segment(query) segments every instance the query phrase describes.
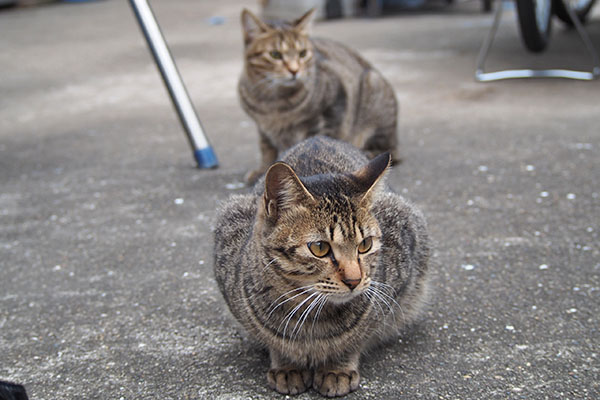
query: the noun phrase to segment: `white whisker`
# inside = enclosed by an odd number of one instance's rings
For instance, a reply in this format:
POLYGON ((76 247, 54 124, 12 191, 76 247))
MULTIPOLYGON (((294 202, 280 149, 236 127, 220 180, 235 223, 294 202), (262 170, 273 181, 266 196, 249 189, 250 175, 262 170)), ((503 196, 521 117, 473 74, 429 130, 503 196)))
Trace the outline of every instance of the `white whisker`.
POLYGON ((312 301, 300 316, 293 329, 290 336, 295 340, 299 334, 302 327, 308 316, 313 309, 319 302, 323 294, 319 293, 316 298, 312 300, 312 301))
POLYGON ((387 307, 391 314, 395 313, 394 312, 393 308, 389 302, 382 296, 381 292, 374 287, 370 287, 370 290, 373 295, 381 302, 387 307))
POLYGON ((267 317, 267 322, 274 311, 282 305, 292 300, 297 297, 309 292, 312 290, 312 285, 308 285, 303 287, 293 289, 283 294, 273 301, 269 309, 271 309, 267 317), (284 297, 289 294, 301 290, 303 291, 301 292, 277 304, 276 304, 278 300, 284 297))
POLYGON ((395 294, 395 289, 391 285, 381 282, 372 280, 371 283, 377 286, 382 286, 390 290, 395 294))
POLYGON ((276 257, 274 258, 268 263, 264 266, 263 271, 267 269, 267 267, 269 267, 273 262, 278 261, 278 258, 276 257))
MULTIPOLYGON (((368 289, 364 292, 367 297, 371 303, 376 305, 379 309, 381 313, 381 317, 385 315, 385 313, 378 300, 377 299, 371 292, 368 287, 368 289)), ((380 313, 376 310, 374 311, 378 314, 380 313)))
POLYGON ((285 322, 283 333, 283 337, 285 338, 287 330, 287 328, 294 314, 309 300, 316 295, 318 295, 318 292, 314 292, 301 302, 289 312, 280 324, 278 328, 278 333, 282 324, 285 322))
MULTIPOLYGON (((388 307, 391 307, 390 301, 396 305, 400 311, 402 319, 402 321, 406 321, 403 309, 393 296, 392 296, 384 290, 381 290, 376 287, 378 285, 382 286, 386 286, 390 289, 395 292, 394 288, 389 285, 378 282, 372 282, 376 285, 372 287, 374 293, 378 294, 388 307)), ((392 307, 390 311, 395 315, 392 307)))
POLYGON ((311 327, 311 337, 313 336, 314 330, 314 326, 318 319, 322 310, 328 299, 326 299, 330 296, 327 294, 323 294, 323 296, 319 305, 313 318, 313 321, 311 327))

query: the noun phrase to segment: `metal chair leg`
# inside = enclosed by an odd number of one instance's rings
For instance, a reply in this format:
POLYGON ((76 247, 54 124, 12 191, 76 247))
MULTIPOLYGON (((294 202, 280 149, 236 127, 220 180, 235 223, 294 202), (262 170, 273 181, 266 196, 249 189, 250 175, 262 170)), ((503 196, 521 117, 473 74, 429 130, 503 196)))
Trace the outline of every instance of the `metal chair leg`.
POLYGON ((499 0, 497 5, 492 26, 488 32, 480 49, 478 56, 475 77, 476 81, 485 82, 507 79, 526 78, 561 78, 583 80, 593 80, 600 75, 600 64, 599 57, 586 31, 566 0, 562 0, 577 31, 591 57, 594 66, 591 72, 560 69, 544 69, 540 70, 526 69, 520 69, 504 70, 493 72, 484 72, 484 65, 489 53, 501 19, 504 7, 503 6, 504 0, 499 0))
POLYGON ((130 0, 131 5, 150 48, 161 74, 185 131, 196 161, 199 168, 213 168, 218 166, 217 158, 205 135, 199 120, 170 52, 147 0, 130 0))

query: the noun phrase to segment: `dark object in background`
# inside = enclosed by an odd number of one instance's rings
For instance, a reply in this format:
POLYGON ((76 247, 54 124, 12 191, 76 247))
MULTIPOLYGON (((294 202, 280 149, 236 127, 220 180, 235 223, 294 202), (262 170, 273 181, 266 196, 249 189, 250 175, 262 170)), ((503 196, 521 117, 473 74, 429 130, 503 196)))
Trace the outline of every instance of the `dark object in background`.
MULTIPOLYGON (((581 0, 577 1, 572 1, 568 3, 574 13, 579 18, 580 22, 585 23, 588 15, 596 0, 581 0)), ((561 0, 553 0, 553 11, 556 16, 565 24, 570 27, 574 27, 575 23, 574 23, 565 6, 565 3, 561 0)))
POLYGON ((341 2, 341 0, 327 0, 325 6, 325 17, 328 19, 342 18, 344 16, 343 14, 343 10, 341 2))
POLYGON ((0 0, 0 9, 5 8, 7 8, 15 6, 17 4, 17 0, 0 0))
POLYGON ((25 389, 22 385, 1 381, 0 382, 0 400, 29 400, 25 389))

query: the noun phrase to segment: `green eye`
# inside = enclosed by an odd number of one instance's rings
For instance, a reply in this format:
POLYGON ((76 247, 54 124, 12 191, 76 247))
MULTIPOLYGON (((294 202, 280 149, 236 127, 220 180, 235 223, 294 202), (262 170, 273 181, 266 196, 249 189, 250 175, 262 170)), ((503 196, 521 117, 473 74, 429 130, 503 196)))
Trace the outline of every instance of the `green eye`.
POLYGON ((276 50, 274 50, 269 53, 272 58, 277 60, 282 59, 282 53, 276 50))
POLYGON ((312 242, 308 243, 308 247, 314 256, 321 258, 329 254, 331 248, 329 244, 329 243, 322 241, 318 241, 316 242, 312 242))
POLYGON ((299 52, 299 56, 300 58, 304 58, 307 54, 307 50, 305 49, 304 49, 299 52))
POLYGON ((363 254, 369 251, 372 247, 372 237, 366 237, 358 246, 358 252, 361 254, 363 254))

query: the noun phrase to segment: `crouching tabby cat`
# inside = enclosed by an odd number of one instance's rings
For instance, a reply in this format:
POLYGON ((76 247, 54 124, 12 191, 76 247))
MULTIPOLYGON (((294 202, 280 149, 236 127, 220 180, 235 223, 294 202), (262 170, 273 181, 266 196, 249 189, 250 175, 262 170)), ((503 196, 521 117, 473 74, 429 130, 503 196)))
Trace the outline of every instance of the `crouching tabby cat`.
POLYGON ((380 155, 369 162, 366 156, 349 144, 317 135, 293 147, 276 163, 257 184, 252 194, 234 196, 220 209, 215 234, 215 275, 221 291, 232 313, 250 333, 269 350, 271 363, 267 376, 269 386, 280 393, 294 394, 303 392, 311 386, 324 396, 340 396, 359 388, 359 358, 364 351, 390 338, 416 319, 426 295, 429 243, 423 216, 406 200, 390 191, 383 182, 390 160, 389 154, 380 155))
POLYGON ((393 88, 370 64, 353 51, 341 44, 331 40, 310 38, 308 30, 314 9, 293 23, 280 22, 267 24, 247 10, 242 11, 242 22, 245 46, 245 65, 239 81, 238 90, 242 106, 258 127, 262 160, 260 167, 246 176, 247 182, 254 182, 276 159, 279 153, 308 137, 320 134, 346 141, 363 150, 371 157, 386 151, 391 152, 394 160, 398 161, 395 154, 397 145, 397 104, 393 88))

